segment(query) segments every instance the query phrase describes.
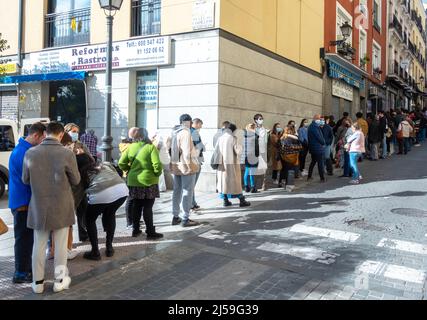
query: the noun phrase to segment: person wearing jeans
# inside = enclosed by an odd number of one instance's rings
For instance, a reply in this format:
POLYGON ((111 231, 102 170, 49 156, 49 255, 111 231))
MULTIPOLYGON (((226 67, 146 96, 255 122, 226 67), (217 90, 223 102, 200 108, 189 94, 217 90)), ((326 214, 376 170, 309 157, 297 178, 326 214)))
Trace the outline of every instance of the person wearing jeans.
POLYGON ((318 169, 321 181, 321 182, 325 182, 324 171, 324 160, 325 146, 326 144, 321 128, 325 123, 324 119, 319 115, 315 115, 312 123, 308 129, 308 135, 309 149, 311 154, 312 160, 309 169, 308 180, 312 180, 313 171, 317 162, 318 165, 318 169))
POLYGON ((362 154, 366 151, 365 148, 365 137, 362 130, 360 125, 357 122, 353 124, 353 129, 354 133, 350 138, 349 136, 347 143, 345 147, 349 152, 350 162, 350 166, 353 172, 352 179, 350 183, 355 184, 359 184, 362 177, 361 176, 358 166, 358 160, 362 154))
POLYGON ((171 159, 170 166, 171 172, 174 178, 173 203, 172 213, 173 213, 172 225, 177 225, 181 223, 185 227, 198 226, 200 223, 190 220, 190 210, 191 210, 197 172, 201 171, 198 158, 200 154, 198 149, 195 148, 190 129, 192 122, 191 115, 185 114, 180 117, 180 124, 173 129, 172 136, 170 140, 170 151, 171 159), (183 220, 179 217, 181 203, 184 213, 183 220))
MULTIPOLYGON (((191 128, 191 132, 194 146, 199 152, 199 158, 198 158, 200 166, 199 170, 196 174, 195 183, 196 185, 201 172, 201 165, 202 165, 204 161, 203 152, 205 151, 205 147, 203 143, 200 135, 200 131, 203 125, 203 121, 197 118, 193 120, 193 123, 191 128)), ((199 211, 200 207, 197 203, 195 197, 195 192, 193 192, 192 206, 192 210, 195 211, 199 211)))
POLYGON ((255 132, 256 128, 255 124, 248 124, 245 131, 244 136, 244 161, 245 165, 244 182, 244 188, 246 192, 258 193, 256 186, 255 176, 259 162, 259 158, 260 154, 259 149, 259 135, 255 132))
POLYGON ((15 253, 15 272, 13 278, 14 283, 32 283, 32 260, 31 260, 33 244, 33 230, 27 227, 28 208, 31 197, 31 190, 30 186, 26 185, 22 182, 22 175, 23 163, 25 155, 29 149, 41 143, 45 136, 45 126, 41 123, 35 123, 30 127, 27 139, 21 138, 12 153, 9 160, 9 208, 11 209, 14 219, 14 227, 15 243, 14 247, 15 253))

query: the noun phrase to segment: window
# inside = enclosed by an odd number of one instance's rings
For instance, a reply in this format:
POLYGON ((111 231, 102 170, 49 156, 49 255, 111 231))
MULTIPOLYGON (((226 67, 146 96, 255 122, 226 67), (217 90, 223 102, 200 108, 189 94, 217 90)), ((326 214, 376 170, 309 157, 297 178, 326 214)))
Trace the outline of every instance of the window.
POLYGON ((4 125, 0 126, 0 152, 4 152, 11 151, 14 149, 15 145, 15 140, 12 127, 10 126, 9 126, 4 125))
POLYGON ((380 73, 375 71, 381 71, 381 46, 379 46, 374 40, 373 47, 373 55, 372 53, 373 59, 373 65, 374 75, 378 77, 376 78, 380 77, 380 73))
MULTIPOLYGON (((336 40, 342 40, 343 38, 341 31, 341 26, 347 22, 351 25, 353 25, 352 17, 338 2, 337 5, 337 17, 336 22, 337 20, 336 33, 336 40)), ((352 45, 352 36, 345 40, 347 44, 352 45)))
POLYGON ((366 70, 367 68, 368 63, 367 48, 367 35, 365 31, 361 30, 360 31, 360 45, 359 43, 360 49, 360 66, 364 69, 366 70))
POLYGON ((90 0, 50 0, 48 7, 48 13, 45 18, 46 36, 46 47, 50 47, 65 46, 84 43, 88 43, 90 40, 90 0))
POLYGON ((157 70, 151 70, 149 71, 142 71, 137 73, 137 77, 136 82, 137 82, 136 99, 136 122, 137 127, 146 128, 151 137, 156 133, 157 129, 157 116, 158 94, 158 85, 157 70))
POLYGON ((381 13, 382 10, 381 5, 381 0, 374 0, 373 7, 373 14, 374 26, 380 33, 381 31, 382 20, 381 13))
POLYGON ((161 0, 132 0, 132 36, 139 36, 160 34, 161 8, 161 0))

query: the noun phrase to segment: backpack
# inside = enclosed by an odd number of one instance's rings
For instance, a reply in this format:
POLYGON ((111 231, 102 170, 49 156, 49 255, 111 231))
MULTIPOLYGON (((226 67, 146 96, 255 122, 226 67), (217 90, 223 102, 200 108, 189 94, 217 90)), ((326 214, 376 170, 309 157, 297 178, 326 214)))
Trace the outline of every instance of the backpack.
POLYGON ((171 163, 176 163, 180 162, 181 155, 182 153, 178 145, 178 141, 177 137, 178 133, 182 131, 184 129, 182 128, 176 127, 172 132, 172 134, 170 138, 170 145, 168 151, 171 159, 171 163))

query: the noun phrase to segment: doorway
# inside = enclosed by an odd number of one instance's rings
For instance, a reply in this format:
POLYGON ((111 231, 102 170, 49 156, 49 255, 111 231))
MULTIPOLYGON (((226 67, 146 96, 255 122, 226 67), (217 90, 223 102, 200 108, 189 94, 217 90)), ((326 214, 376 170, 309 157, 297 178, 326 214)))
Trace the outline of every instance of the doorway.
POLYGON ((71 122, 77 124, 80 128, 80 132, 84 132, 86 128, 86 100, 85 87, 83 81, 56 81, 54 82, 50 82, 50 88, 49 117, 51 120, 55 120, 64 124, 64 125, 71 122))

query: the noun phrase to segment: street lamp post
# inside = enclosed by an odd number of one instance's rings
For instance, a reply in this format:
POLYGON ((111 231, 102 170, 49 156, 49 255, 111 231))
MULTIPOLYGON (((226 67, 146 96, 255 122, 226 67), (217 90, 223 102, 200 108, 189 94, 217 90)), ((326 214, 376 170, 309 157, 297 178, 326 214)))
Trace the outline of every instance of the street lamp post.
POLYGON ((120 10, 123 0, 99 0, 100 7, 103 9, 105 14, 107 18, 107 45, 106 82, 106 103, 105 107, 104 128, 104 135, 102 138, 102 144, 101 148, 103 151, 103 155, 102 160, 107 162, 111 162, 112 158, 112 152, 113 148, 112 144, 113 140, 111 133, 111 126, 112 104, 112 51, 113 29, 113 22, 116 11, 120 10))

